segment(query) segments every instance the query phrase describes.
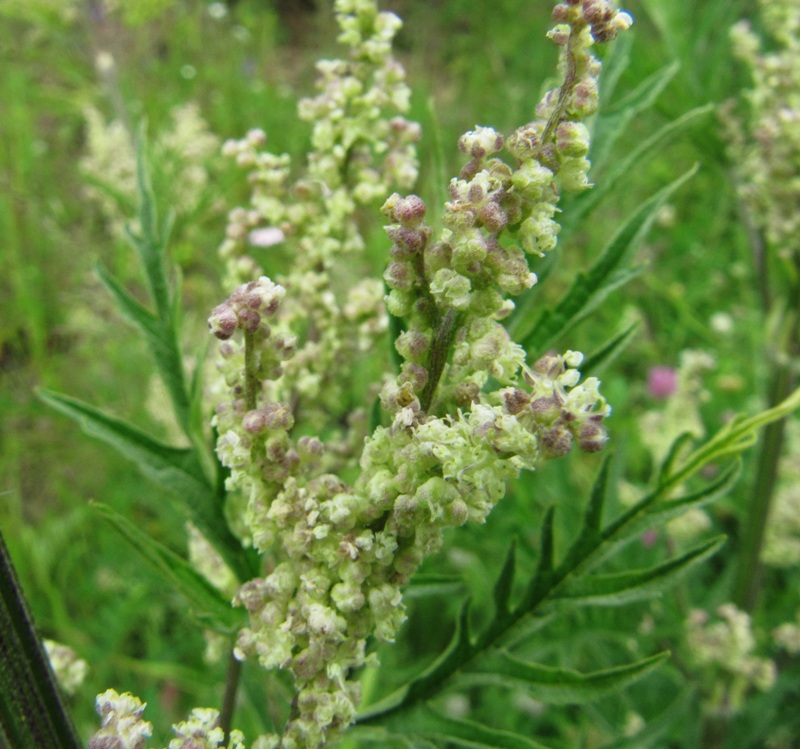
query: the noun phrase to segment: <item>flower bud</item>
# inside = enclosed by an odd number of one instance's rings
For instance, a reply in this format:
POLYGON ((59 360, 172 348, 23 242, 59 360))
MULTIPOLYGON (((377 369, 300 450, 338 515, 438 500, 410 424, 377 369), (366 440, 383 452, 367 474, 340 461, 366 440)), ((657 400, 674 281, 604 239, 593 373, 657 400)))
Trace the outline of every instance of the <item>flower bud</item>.
POLYGON ((577 433, 578 446, 582 451, 592 453, 602 450, 608 440, 608 436, 604 426, 602 424, 589 420, 580 426, 577 433))
POLYGON ((208 320, 208 323, 211 333, 221 340, 226 340, 232 337, 238 325, 238 320, 236 315, 232 308, 227 304, 221 304, 214 308, 211 315, 208 320))
POLYGON ((555 425, 542 431, 540 437, 540 444, 544 457, 549 458, 557 458, 566 455, 571 449, 573 441, 573 435, 567 427, 562 425, 555 425))

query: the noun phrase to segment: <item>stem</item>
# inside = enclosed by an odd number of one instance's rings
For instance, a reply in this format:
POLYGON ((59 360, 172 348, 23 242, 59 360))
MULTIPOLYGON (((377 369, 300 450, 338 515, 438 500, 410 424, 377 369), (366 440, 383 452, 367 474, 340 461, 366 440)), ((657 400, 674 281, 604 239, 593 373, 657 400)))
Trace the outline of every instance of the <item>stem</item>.
POLYGON ((255 333, 246 331, 244 333, 245 357, 245 402, 248 410, 254 410, 257 406, 257 397, 259 386, 259 379, 257 373, 257 361, 255 341, 255 333))
MULTIPOLYGON (((785 435, 786 417, 768 425, 762 435, 755 483, 748 515, 745 525, 739 566, 734 586, 734 602, 745 611, 752 611, 757 603, 762 571, 760 556, 770 511, 779 475, 779 466, 785 435)), ((768 394, 768 407, 775 405, 792 393, 797 380, 796 360, 800 352, 800 283, 795 275, 794 282, 789 285, 786 298, 790 304, 786 312, 788 324, 783 346, 779 346, 773 363, 768 394)))
MULTIPOLYGON (((742 610, 751 611, 755 608, 758 596, 761 573, 760 555, 770 510, 778 477, 778 470, 785 434, 786 418, 768 424, 764 430, 759 451, 756 477, 749 512, 744 527, 744 535, 738 572, 734 588, 734 601, 742 610)), ((780 402, 793 391, 795 376, 789 363, 776 363, 773 371, 768 400, 769 407, 780 402)))
POLYGON ((434 396, 448 358, 449 352, 456 334, 459 328, 460 314, 456 310, 451 308, 447 312, 436 328, 432 342, 428 369, 429 377, 420 399, 422 411, 428 412, 433 401, 434 396))
POLYGON ((223 730, 227 741, 229 737, 230 733, 233 716, 235 709, 235 701, 242 670, 242 664, 234 655, 233 651, 231 651, 227 667, 225 687, 220 715, 220 726, 223 730))

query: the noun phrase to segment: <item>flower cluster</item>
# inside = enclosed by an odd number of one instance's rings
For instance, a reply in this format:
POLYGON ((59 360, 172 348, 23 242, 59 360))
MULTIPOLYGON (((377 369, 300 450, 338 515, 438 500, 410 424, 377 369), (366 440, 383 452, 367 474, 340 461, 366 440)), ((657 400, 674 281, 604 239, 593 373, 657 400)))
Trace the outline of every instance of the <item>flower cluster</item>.
POLYGON ((762 232, 769 247, 783 257, 793 257, 795 263, 800 262, 800 193, 798 189, 800 149, 800 89, 796 83, 800 78, 800 9, 793 0, 761 0, 761 15, 766 29, 777 43, 777 49, 767 52, 747 22, 740 22, 731 31, 735 51, 747 66, 752 77, 752 87, 746 94, 749 111, 742 121, 733 116, 730 109, 723 110, 724 122, 730 138, 730 151, 738 179, 739 193, 755 224, 762 232))
MULTIPOLYGON (((204 204, 210 180, 207 164, 219 148, 219 139, 209 129, 196 104, 188 103, 172 109, 170 125, 154 139, 152 149, 154 158, 171 190, 171 206, 179 217, 189 217, 204 204)), ((120 205, 117 196, 121 196, 134 205, 137 192, 137 172, 135 150, 132 135, 120 120, 106 121, 94 107, 85 111, 87 152, 80 163, 83 173, 99 184, 113 186, 113 191, 90 185, 86 188, 87 196, 97 204, 111 231, 117 236, 123 236, 126 223, 126 207, 120 205)))
POLYGON ((88 671, 88 665, 86 661, 78 657, 74 650, 68 646, 46 638, 43 642, 49 661, 60 687, 68 694, 73 694, 83 682, 88 671))
POLYGON ((318 96, 300 102, 299 117, 313 122, 312 143, 306 174, 292 182, 290 157, 263 151, 267 136, 260 130, 252 130, 243 140, 226 142, 222 150, 250 172, 252 194, 250 207, 232 209, 221 253, 226 260, 228 281, 233 287, 263 273, 253 247, 270 232, 271 254, 286 249, 290 258, 289 271, 276 278, 289 292, 276 325, 298 336, 297 350, 280 385, 280 399, 295 404, 318 429, 338 423, 345 417, 341 388, 342 372, 350 369, 356 352, 368 350, 388 329, 381 284, 372 278, 364 280, 362 252, 366 245, 358 219, 358 208, 374 203, 396 188, 410 188, 417 176, 415 143, 420 133, 419 126, 400 115, 408 109, 409 93, 400 64, 392 58, 391 43, 401 24, 396 15, 378 11, 373 0, 338 0, 335 6, 341 41, 350 48, 348 60, 323 60, 318 65, 318 96), (351 274, 344 273, 343 255, 348 255, 351 274))
POLYGON ((771 688, 776 678, 776 668, 773 661, 752 655, 756 645, 749 614, 739 610, 732 604, 724 604, 717 608, 717 620, 711 621, 706 611, 693 610, 687 622, 686 642, 692 662, 710 676, 715 690, 708 698, 707 708, 714 712, 730 715, 736 712, 741 706, 748 690, 753 687, 765 692, 771 688), (718 689, 724 684, 723 690, 718 689))
MULTIPOLYGON (((89 740, 89 749, 147 749, 147 739, 152 735, 152 725, 141 717, 147 705, 129 693, 119 694, 112 688, 97 697, 96 709, 102 720, 102 728, 89 740)), ((170 741, 167 749, 245 749, 244 738, 239 730, 231 730, 227 744, 225 734, 219 723, 219 712, 209 708, 195 708, 188 720, 174 725, 173 730, 177 738, 170 741)), ((253 748, 260 746, 258 741, 253 748)))

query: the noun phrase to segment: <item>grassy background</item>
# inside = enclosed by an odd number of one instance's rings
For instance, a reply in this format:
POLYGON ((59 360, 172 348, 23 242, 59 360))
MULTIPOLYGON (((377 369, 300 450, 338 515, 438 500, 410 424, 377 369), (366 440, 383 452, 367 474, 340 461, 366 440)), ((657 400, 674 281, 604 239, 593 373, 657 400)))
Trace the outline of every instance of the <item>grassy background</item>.
MULTIPOLYGON (((69 643, 92 665, 89 677, 72 702, 79 730, 87 737, 93 729, 92 695, 110 686, 140 694, 159 733, 194 705, 218 703, 222 669, 202 663, 202 637, 178 598, 145 569, 86 503, 93 498, 110 504, 177 550, 186 544, 176 512, 131 467, 102 445, 81 438, 74 425, 48 411, 31 394, 38 384, 75 395, 157 431, 162 428, 146 409, 152 374, 142 343, 127 332, 91 273, 99 258, 135 288, 139 281, 132 253, 110 234, 95 206, 86 199, 78 162, 85 149, 84 107, 146 120, 151 133, 164 127, 172 105, 197 101, 213 132, 225 139, 259 126, 268 132, 272 150, 303 157, 311 128, 295 119, 295 99, 312 92, 314 60, 335 51, 330 8, 307 12, 300 3, 238 2, 224 18, 214 19, 205 2, 152 2, 103 20, 80 6, 73 19, 0 0, 0 303, 0 524, 44 635, 69 643), (118 71, 115 86, 98 76, 92 60, 101 48, 113 51, 118 71)), ((713 113, 634 171, 594 217, 559 248, 560 260, 542 293, 543 301, 556 299, 576 270, 587 266, 622 219, 646 197, 700 161, 701 171, 679 194, 638 253, 644 272, 559 345, 588 351, 634 317, 642 323, 635 343, 599 375, 616 413, 609 423, 613 445, 628 480, 645 484, 651 467, 636 434, 637 415, 654 404, 646 392, 647 370, 654 365, 676 366, 680 350, 697 347, 713 354, 718 364, 705 383, 711 394, 702 415, 711 432, 732 412, 760 407, 764 390, 763 333, 746 233, 741 225, 718 123, 713 113), (709 318, 717 312, 730 313, 735 326, 727 337, 710 332, 709 318)), ((424 124, 419 194, 440 201, 446 184, 440 177, 458 171, 457 136, 478 122, 508 132, 525 121, 554 72, 555 50, 545 39, 550 2, 403 1, 385 4, 406 19, 397 47, 413 90, 412 117, 424 124)), ((754 3, 741 1, 631 0, 628 8, 636 18, 630 62, 617 87, 620 98, 674 59, 682 66, 667 89, 615 147, 619 157, 662 125, 698 105, 734 97, 745 81, 731 57, 726 31, 737 18, 754 16, 754 3)), ((656 642, 670 643, 690 605, 710 606, 727 599, 737 532, 747 501, 748 470, 741 488, 714 509, 716 525, 732 534, 727 548, 712 564, 660 605, 659 633, 637 640, 635 633, 650 605, 588 613, 568 628, 548 630, 528 655, 597 668, 653 652, 656 642)), ((485 604, 510 535, 520 535, 523 549, 534 554, 541 508, 558 501, 562 528, 568 531, 597 465, 596 459, 571 459, 523 480, 485 527, 464 529, 450 538, 448 548, 425 569, 456 572, 485 604)), ((214 162, 208 202, 223 201, 224 210, 188 217, 173 245, 174 258, 182 267, 189 338, 202 341, 206 311, 224 296, 216 284, 216 249, 224 233, 224 211, 245 201, 247 189, 240 175, 221 159, 214 162)), ((616 697, 588 710, 542 714, 521 699, 516 721, 542 739, 582 734, 586 746, 597 746, 621 727, 629 710, 652 718, 679 696, 687 681, 678 663, 662 670, 642 693, 616 697)), ((388 685, 443 648, 458 598, 411 597, 411 620, 398 647, 384 652, 388 685)), ((245 674, 254 717, 238 721, 252 735, 271 718, 286 687, 279 677, 263 683, 256 672, 245 674)), ((754 703, 739 729, 740 746, 759 746, 760 720, 785 710, 786 689, 754 703)), ((790 619, 797 598, 781 590, 790 579, 777 573, 767 580, 773 621, 790 619)), ((475 718, 491 718, 500 698, 474 696, 475 718)), ((690 746, 699 724, 695 718, 673 737, 676 746, 690 746)), ((644 549, 630 549, 624 562, 645 561, 644 549)))

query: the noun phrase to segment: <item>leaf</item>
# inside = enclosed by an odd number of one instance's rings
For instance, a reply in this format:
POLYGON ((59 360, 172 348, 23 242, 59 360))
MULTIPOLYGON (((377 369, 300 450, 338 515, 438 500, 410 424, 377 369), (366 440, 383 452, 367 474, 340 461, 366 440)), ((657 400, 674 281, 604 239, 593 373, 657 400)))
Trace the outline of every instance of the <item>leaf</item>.
POLYGON ((484 659, 479 670, 468 670, 457 679, 460 685, 496 685, 525 690, 531 697, 549 704, 583 704, 598 699, 609 693, 626 687, 650 673, 669 657, 669 653, 664 652, 633 663, 585 674, 571 669, 551 667, 521 660, 504 651, 500 651, 493 657, 484 659))
POLYGON ((631 172, 640 167, 650 159, 662 152, 663 146, 671 139, 704 117, 714 112, 715 108, 713 104, 694 109, 671 121, 625 154, 614 160, 602 176, 597 185, 574 200, 567 215, 568 220, 563 229, 562 242, 573 229, 581 224, 589 214, 593 212, 606 196, 610 194, 631 172))
POLYGON ((190 449, 172 447, 159 442, 129 423, 111 416, 75 398, 39 388, 37 395, 44 402, 77 422, 86 434, 97 438, 113 447, 121 454, 136 464, 142 473, 179 500, 188 516, 218 551, 241 581, 250 579, 257 569, 244 552, 240 543, 229 530, 222 508, 222 501, 204 474, 196 453, 190 449))
POLYGON ((441 674, 451 672, 469 657, 473 647, 470 636, 469 621, 470 599, 466 599, 460 610, 453 636, 446 649, 424 672, 379 702, 369 706, 358 714, 357 722, 363 724, 368 722, 381 715, 395 711, 401 706, 413 705, 423 701, 439 687, 441 674))
POLYGON ((651 108, 660 95, 679 70, 680 66, 679 62, 673 62, 649 76, 624 98, 610 106, 605 106, 600 112, 592 132, 592 142, 590 156, 594 169, 601 169, 605 164, 612 147, 625 132, 633 119, 647 109, 651 108))
POLYGON ((614 520, 604 531, 603 537, 604 549, 592 556, 592 563, 597 564, 622 545, 640 537, 645 531, 661 526, 670 520, 681 515, 691 508, 698 508, 709 504, 730 491, 738 480, 741 472, 741 460, 736 460, 713 480, 693 491, 671 499, 664 499, 659 490, 649 493, 632 507, 614 520))
POLYGON ((502 569, 495 584, 493 592, 494 605, 498 614, 507 615, 511 612, 510 600, 515 572, 516 562, 516 544, 512 541, 502 569))
POLYGON ((464 591, 465 587, 464 579, 458 575, 431 574, 415 574, 404 591, 404 598, 420 598, 434 596, 444 597, 453 595, 464 591))
POLYGON ((64 705, 48 659, 41 643, 25 597, 4 540, 0 532, 0 746, 43 749, 81 749, 81 743, 64 705))
POLYGON ((633 322, 620 332, 611 338, 598 349, 587 355, 581 365, 581 371, 596 373, 603 365, 608 364, 616 358, 626 347, 637 330, 639 326, 639 322, 633 322))
POLYGON ((630 570, 618 573, 587 575, 569 581, 555 593, 552 599, 563 603, 587 605, 615 606, 660 595, 665 590, 673 585, 694 566, 705 560, 719 549, 725 540, 725 536, 719 536, 692 548, 684 554, 655 566, 644 570, 630 570))
POLYGON ((667 733, 675 724, 678 719, 685 713, 691 702, 695 697, 694 689, 687 689, 662 712, 654 718, 650 718, 642 729, 632 736, 623 738, 608 745, 604 745, 602 749, 646 749, 659 748, 665 746, 664 740, 667 733))
POLYGON ((631 215, 605 248, 598 259, 588 272, 582 272, 577 275, 570 289, 555 307, 544 311, 537 320, 529 324, 524 331, 514 331, 525 350, 529 352, 543 351, 554 338, 570 329, 581 317, 587 309, 614 286, 613 274, 618 268, 623 259, 636 247, 646 234, 657 213, 670 196, 696 173, 696 166, 647 200, 631 215))
POLYGON ((196 615, 205 625, 221 633, 233 633, 243 626, 244 618, 241 611, 233 608, 229 600, 183 558, 141 530, 133 523, 107 505, 100 503, 93 503, 93 507, 109 521, 137 551, 147 563, 163 576, 176 590, 184 596, 196 615))
POLYGON ((800 408, 800 387, 786 399, 774 407, 749 417, 737 416, 724 425, 714 436, 689 455, 666 476, 662 477, 660 484, 662 491, 681 484, 708 464, 728 456, 738 454, 754 444, 758 430, 770 423, 785 417, 793 411, 800 408))
POLYGON ((429 736, 441 742, 447 742, 447 746, 462 747, 469 749, 548 749, 541 744, 518 733, 493 728, 481 723, 452 718, 435 711, 428 709, 415 712, 408 721, 404 721, 401 730, 404 732, 420 734, 424 737, 429 736))
POLYGON ((190 397, 187 391, 182 359, 174 330, 169 320, 165 321, 148 310, 128 293, 126 289, 99 263, 95 268, 99 278, 114 299, 123 316, 137 328, 144 337, 159 374, 167 389, 178 421, 186 434, 190 435, 191 412, 190 397))

